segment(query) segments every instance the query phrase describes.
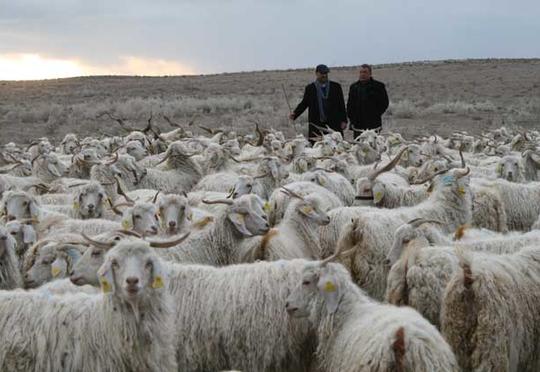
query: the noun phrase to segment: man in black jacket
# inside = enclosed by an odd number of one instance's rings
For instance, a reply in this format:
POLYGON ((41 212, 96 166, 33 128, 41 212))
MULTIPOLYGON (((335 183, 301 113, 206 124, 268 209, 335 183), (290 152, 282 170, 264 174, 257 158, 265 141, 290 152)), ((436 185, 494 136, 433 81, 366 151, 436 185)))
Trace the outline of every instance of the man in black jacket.
POLYGON ((347 119, 343 92, 340 84, 329 80, 328 79, 329 68, 325 65, 318 65, 316 68, 316 80, 305 87, 305 90, 303 98, 294 111, 290 113, 289 118, 294 121, 297 118, 309 107, 308 114, 309 126, 308 137, 312 145, 316 137, 322 134, 313 124, 323 128, 327 126, 336 131, 343 132, 347 125, 347 119))
POLYGON ((347 114, 351 124, 351 128, 354 132, 354 138, 361 134, 362 130, 373 129, 380 133, 382 126, 381 117, 388 107, 389 101, 387 93, 384 84, 372 78, 371 69, 371 65, 362 64, 359 73, 359 80, 351 85, 347 103, 347 114))

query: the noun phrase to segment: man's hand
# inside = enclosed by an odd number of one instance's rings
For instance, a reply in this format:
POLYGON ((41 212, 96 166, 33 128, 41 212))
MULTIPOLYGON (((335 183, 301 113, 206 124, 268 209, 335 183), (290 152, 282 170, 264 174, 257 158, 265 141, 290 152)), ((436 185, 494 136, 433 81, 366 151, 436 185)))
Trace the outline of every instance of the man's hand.
POLYGON ((341 129, 343 130, 347 129, 347 127, 348 123, 346 122, 342 122, 341 125, 341 129))
POLYGON ((294 112, 290 112, 288 116, 290 120, 294 120, 293 121, 295 120, 295 116, 294 112))

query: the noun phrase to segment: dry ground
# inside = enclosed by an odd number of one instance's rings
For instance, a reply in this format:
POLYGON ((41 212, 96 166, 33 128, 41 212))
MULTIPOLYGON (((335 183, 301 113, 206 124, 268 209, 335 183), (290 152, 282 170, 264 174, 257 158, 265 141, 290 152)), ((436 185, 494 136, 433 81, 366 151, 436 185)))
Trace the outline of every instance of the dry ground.
MULTIPOLYGON (((194 117, 196 124, 214 127, 234 128, 240 132, 252 129, 254 120, 261 122, 263 127, 280 128, 292 136, 294 129, 285 116, 288 111, 281 87, 283 83, 294 106, 300 99, 305 85, 313 79, 312 68, 282 71, 267 71, 184 77, 92 77, 20 82, 0 81, 0 144, 11 141, 25 142, 43 135, 58 140, 69 131, 83 135, 101 133, 123 133, 118 125, 106 118, 96 119, 105 110, 125 118, 136 127, 143 127, 150 112, 154 112, 154 122, 163 130, 171 129, 161 115, 166 114, 177 123, 187 123, 194 117)), ((422 134, 438 133, 444 135, 456 130, 478 132, 503 125, 530 128, 540 128, 540 59, 500 60, 495 59, 406 63, 374 66, 374 77, 386 83, 391 102, 390 108, 383 118, 385 128, 402 132, 406 137, 422 134)), ((332 68, 331 79, 342 83, 346 95, 349 86, 357 78, 357 67, 332 68)), ((300 132, 306 128, 306 114, 297 120, 300 132)))

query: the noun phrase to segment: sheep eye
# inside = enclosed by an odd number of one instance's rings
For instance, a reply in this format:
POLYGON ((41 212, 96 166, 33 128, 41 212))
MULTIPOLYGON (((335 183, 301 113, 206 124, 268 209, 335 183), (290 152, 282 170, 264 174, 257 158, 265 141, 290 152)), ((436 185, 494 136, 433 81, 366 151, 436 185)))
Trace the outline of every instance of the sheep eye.
POLYGON ((22 206, 27 206, 28 204, 27 200, 26 202, 25 200, 22 204, 24 205, 22 206))
POLYGON ((115 237, 114 239, 115 241, 119 241, 120 239, 120 237, 115 237))
POLYGON ((14 231, 9 234, 13 235, 14 236, 18 233, 14 231))
POLYGON ((98 196, 100 199, 103 198, 104 195, 101 193, 99 193, 98 196))
POLYGON ((92 251, 91 256, 93 257, 97 257, 101 255, 101 251, 92 251))
POLYGON ((153 263, 150 261, 148 261, 145 266, 147 269, 151 269, 153 267, 153 263))
POLYGON ((119 266, 119 265, 116 259, 113 259, 111 263, 112 267, 118 268, 119 266))
POLYGON ((306 281, 308 280, 304 281, 303 280, 302 285, 306 286, 310 284, 310 281, 306 281))
POLYGON ((139 219, 142 217, 139 215, 134 215, 134 218, 139 219))

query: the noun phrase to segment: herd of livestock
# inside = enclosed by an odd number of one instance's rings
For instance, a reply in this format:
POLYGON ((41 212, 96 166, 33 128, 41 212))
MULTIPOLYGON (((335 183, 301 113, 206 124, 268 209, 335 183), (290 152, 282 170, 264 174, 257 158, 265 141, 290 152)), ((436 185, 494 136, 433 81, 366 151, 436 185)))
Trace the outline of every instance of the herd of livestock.
POLYGON ((501 128, 477 136, 458 131, 445 139, 437 135, 406 140, 401 134, 366 131, 350 142, 333 130, 319 137, 312 147, 302 135, 287 139, 280 131, 259 129, 247 136, 211 128, 203 137, 181 127, 162 133, 149 119, 147 128, 136 130, 115 119, 126 131, 125 136, 85 137, 69 134, 59 144, 42 137, 28 145, 8 143, 0 150, 0 371, 330 371, 540 371, 540 132, 501 128))

